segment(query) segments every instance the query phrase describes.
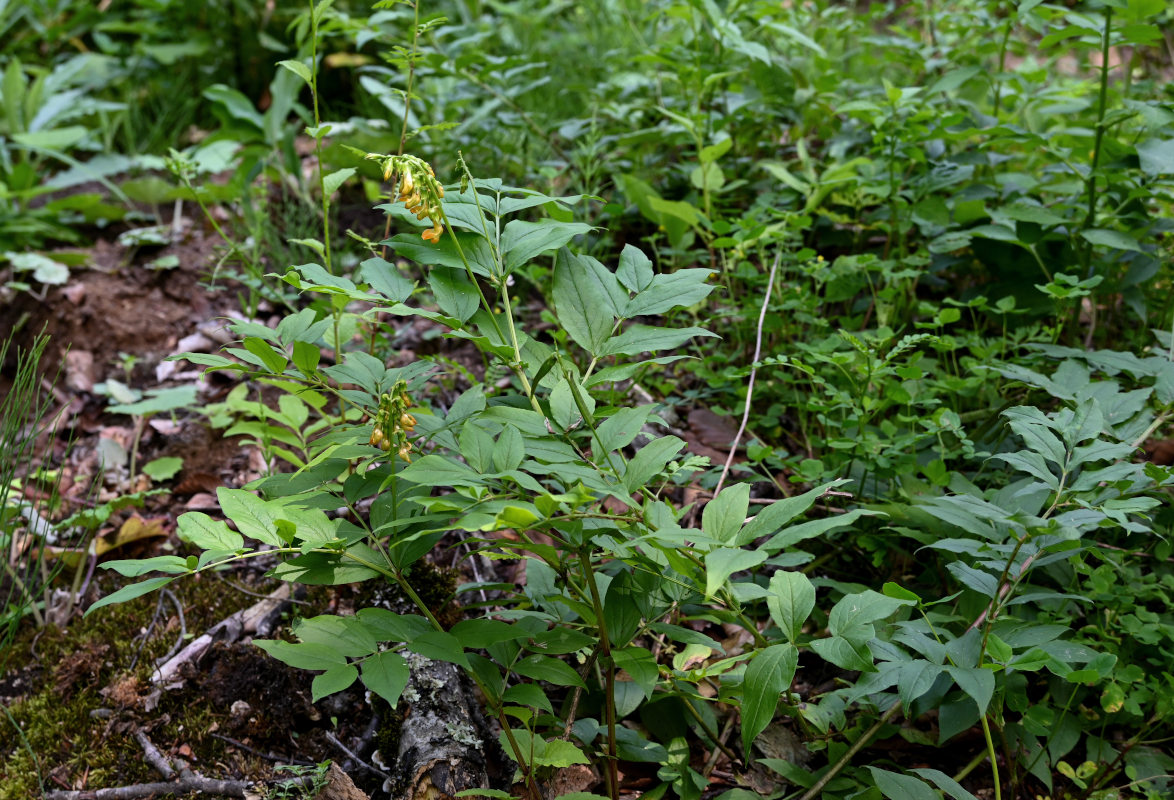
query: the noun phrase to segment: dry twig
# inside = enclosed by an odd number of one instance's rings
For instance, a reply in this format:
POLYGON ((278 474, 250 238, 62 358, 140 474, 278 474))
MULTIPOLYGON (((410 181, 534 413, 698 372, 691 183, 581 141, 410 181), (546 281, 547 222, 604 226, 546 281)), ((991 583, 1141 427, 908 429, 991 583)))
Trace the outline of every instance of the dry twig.
POLYGON ((747 386, 747 393, 744 410, 740 425, 730 449, 720 477, 713 494, 715 498, 720 492, 730 469, 740 441, 747 427, 757 370, 757 363, 761 357, 762 336, 765 318, 770 299, 777 270, 781 260, 781 252, 776 255, 770 270, 767 287, 757 323, 755 349, 752 361, 754 365, 751 369, 747 386))

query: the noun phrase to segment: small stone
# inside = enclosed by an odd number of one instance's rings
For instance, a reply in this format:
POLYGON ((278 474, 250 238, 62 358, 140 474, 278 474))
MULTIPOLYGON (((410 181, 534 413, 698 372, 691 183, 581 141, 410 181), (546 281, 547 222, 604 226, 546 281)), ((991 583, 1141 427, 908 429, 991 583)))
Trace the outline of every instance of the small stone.
POLYGON ((175 353, 192 352, 210 352, 214 345, 212 339, 198 331, 196 332, 177 341, 175 353))
POLYGON ((84 350, 69 350, 65 356, 65 384, 69 389, 79 392, 92 392, 94 384, 94 358, 92 352, 84 350))

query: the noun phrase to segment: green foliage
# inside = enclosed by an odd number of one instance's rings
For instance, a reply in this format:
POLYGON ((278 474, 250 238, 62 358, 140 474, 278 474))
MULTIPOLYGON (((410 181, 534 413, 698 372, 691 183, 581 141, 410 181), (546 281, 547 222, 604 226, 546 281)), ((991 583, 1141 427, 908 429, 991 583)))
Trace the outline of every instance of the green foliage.
MULTIPOLYGON (((0 401, 0 550, 3 554, 4 593, 0 607, 0 668, 8 658, 8 647, 23 619, 30 615, 38 626, 44 626, 49 584, 59 568, 45 561, 43 545, 56 534, 52 525, 44 518, 52 513, 47 505, 38 506, 25 498, 24 489, 45 482, 51 496, 56 490, 56 481, 49 470, 38 476, 38 467, 44 467, 45 455, 39 452, 36 431, 51 410, 51 401, 41 389, 41 360, 49 337, 42 335, 36 338, 30 349, 17 349, 13 382, 7 393, 0 401), (27 533, 40 546, 28 548, 28 555, 10 559, 10 553, 19 552, 16 542, 21 533, 27 533)), ((0 365, 7 360, 12 342, 11 335, 0 342, 0 365)))
MULTIPOLYGON (((270 471, 248 487, 219 490, 224 520, 189 512, 177 524, 189 554, 106 564, 136 582, 99 601, 92 610, 264 552, 280 559, 273 576, 309 584, 390 581, 418 606, 410 615, 372 608, 302 620, 289 640, 257 643, 279 660, 314 672, 315 700, 359 683, 395 707, 419 658, 455 663, 478 685, 528 792, 553 768, 594 761, 615 798, 618 760, 657 764, 658 792, 701 798, 720 752, 739 770, 754 761, 815 797, 1090 797, 1168 793, 1171 682, 1170 470, 1143 463, 1137 452, 1174 414, 1169 241, 1174 122, 1156 43, 1169 33, 1171 14, 1162 2, 874 4, 615 0, 563 5, 517 0, 498 4, 316 3, 273 24, 244 3, 212 3, 232 19, 257 22, 240 52, 277 62, 243 83, 216 61, 181 118, 203 108, 204 141, 165 140, 179 188, 151 179, 121 185, 126 195, 199 204, 239 265, 249 319, 264 297, 284 312, 276 327, 238 320, 224 352, 185 358, 243 381, 205 413, 214 427, 253 440, 270 471), (496 593, 451 625, 414 591, 408 574, 444 539, 465 541, 475 557, 522 560, 525 585, 465 586, 496 593), (747 412, 746 458, 727 472, 690 453, 673 406, 747 412), (395 366, 387 343, 409 322, 477 354, 474 367, 437 357, 395 366), (381 232, 339 236, 335 218, 359 191, 382 215, 381 232), (903 736, 930 770, 859 753, 877 737, 903 736), (796 733, 814 761, 776 759, 764 744, 774 726, 796 733), (214 202, 232 206, 228 227, 210 212, 214 202), (268 219, 288 199, 287 231, 268 219)), ((0 10, 0 32, 38 22, 58 49, 66 31, 88 31, 115 80, 82 82, 74 55, 34 67, 23 33, 5 64, 0 174, 17 210, 28 211, 47 171, 74 150, 111 149, 101 114, 124 114, 120 137, 149 140, 118 93, 128 51, 170 66, 210 59, 219 24, 194 9, 148 4, 116 23, 0 10), (193 14, 201 21, 189 43, 170 35, 193 14)), ((13 228, 10 265, 47 285, 65 277, 45 256, 17 251, 63 233, 13 228)), ((159 394, 114 408, 140 417, 193 401, 159 394)), ((82 201, 20 218, 55 226, 69 213, 97 214, 82 201)), ((159 98, 173 83, 160 76, 145 91, 159 98)))

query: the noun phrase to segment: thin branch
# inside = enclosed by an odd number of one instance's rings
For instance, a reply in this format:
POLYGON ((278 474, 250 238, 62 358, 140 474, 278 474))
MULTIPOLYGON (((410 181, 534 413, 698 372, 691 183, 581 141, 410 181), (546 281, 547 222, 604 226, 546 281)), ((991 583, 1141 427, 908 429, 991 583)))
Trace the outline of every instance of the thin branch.
POLYGON ((325 736, 328 740, 348 756, 356 763, 371 772, 384 778, 391 778, 389 774, 369 764, 348 748, 336 737, 331 732, 326 731, 325 736))
POLYGON ((136 730, 134 735, 144 752, 145 759, 160 775, 169 780, 175 778, 175 771, 169 760, 163 755, 142 730, 136 730))
MULTIPOLYGON (((730 469, 739 444, 747 426, 751 408, 751 404, 757 370, 757 366, 751 367, 747 388, 747 394, 744 411, 739 428, 734 439, 720 477, 714 491, 715 499, 720 492, 730 469)), ((781 261, 781 251, 776 256, 770 270, 767 289, 763 301, 757 323, 755 349, 752 361, 755 366, 760 360, 763 328, 766 314, 772 292, 777 269, 781 261)))
POLYGON ((895 701, 889 709, 871 728, 858 738, 837 762, 802 796, 799 800, 813 800, 820 795, 825 786, 849 764, 852 758, 871 741, 878 731, 898 713, 901 707, 900 701, 895 701))
MULTIPOLYGON (((44 793, 44 800, 135 800, 163 795, 185 795, 199 793, 237 798, 246 798, 251 790, 255 790, 257 783, 252 781, 211 779, 198 774, 189 774, 177 781, 139 784, 93 790, 56 790, 44 793)), ((274 786, 299 786, 309 789, 313 784, 314 776, 305 776, 270 784, 274 786)))
POLYGON ((232 738, 211 731, 210 735, 227 743, 238 749, 242 750, 258 757, 280 764, 291 764, 303 766, 316 766, 315 762, 306 761, 306 760, 283 756, 258 750, 232 738))

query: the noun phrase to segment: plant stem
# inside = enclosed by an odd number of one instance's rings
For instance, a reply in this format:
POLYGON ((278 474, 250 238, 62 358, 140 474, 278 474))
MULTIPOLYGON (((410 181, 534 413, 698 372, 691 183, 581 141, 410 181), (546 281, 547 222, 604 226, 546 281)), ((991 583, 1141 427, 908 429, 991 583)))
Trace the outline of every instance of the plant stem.
POLYGON ((849 764, 854 756, 877 734, 882 727, 890 722, 900 710, 901 704, 897 700, 865 733, 860 736, 844 754, 807 792, 803 794, 800 800, 812 800, 820 796, 825 786, 849 764))
MULTIPOLYGON (((397 152, 397 156, 403 156, 406 144, 411 98, 414 81, 414 63, 418 51, 419 29, 419 10, 420 0, 415 0, 413 4, 414 18, 412 43, 408 58, 408 72, 404 97, 404 110, 397 152)), ((390 213, 385 220, 384 240, 388 239, 390 235, 391 218, 390 213)), ((381 256, 386 260, 387 254, 387 248, 384 244, 381 256)))
POLYGON ((981 718, 981 723, 987 748, 987 753, 991 762, 992 779, 994 784, 995 800, 1001 800, 1002 796, 1001 789, 1001 782, 997 762, 997 758, 988 722, 987 715, 984 713, 981 718))
POLYGON ((607 744, 607 781, 609 797, 613 800, 618 800, 619 791, 618 760, 616 747, 615 688, 615 667, 604 612, 603 604, 595 578, 590 556, 585 550, 580 550, 579 558, 588 587, 596 619, 596 625, 599 635, 600 660, 605 676, 605 692, 604 703, 608 735, 607 744))
MULTIPOLYGON (((1087 183, 1087 207, 1086 216, 1080 230, 1085 231, 1092 227, 1095 221, 1096 209, 1096 176, 1104 135, 1104 120, 1107 102, 1112 6, 1105 5, 1105 21, 1102 39, 1101 56, 1102 61, 1100 79, 1099 96, 1092 157, 1087 183)), ((1091 277, 1091 264, 1092 242, 1086 242, 1083 255, 1084 279, 1091 277)))
MULTIPOLYGON (((312 98, 315 132, 315 156, 323 219, 324 265, 328 273, 333 274, 331 252, 329 219, 330 201, 325 191, 322 164, 322 154, 321 143, 322 139, 317 82, 318 73, 317 54, 318 20, 314 0, 309 0, 311 15, 311 63, 310 67, 311 77, 310 86, 312 98)), ((337 313, 336 311, 335 330, 336 334, 335 341, 336 350, 341 350, 340 344, 337 340, 337 313)))

